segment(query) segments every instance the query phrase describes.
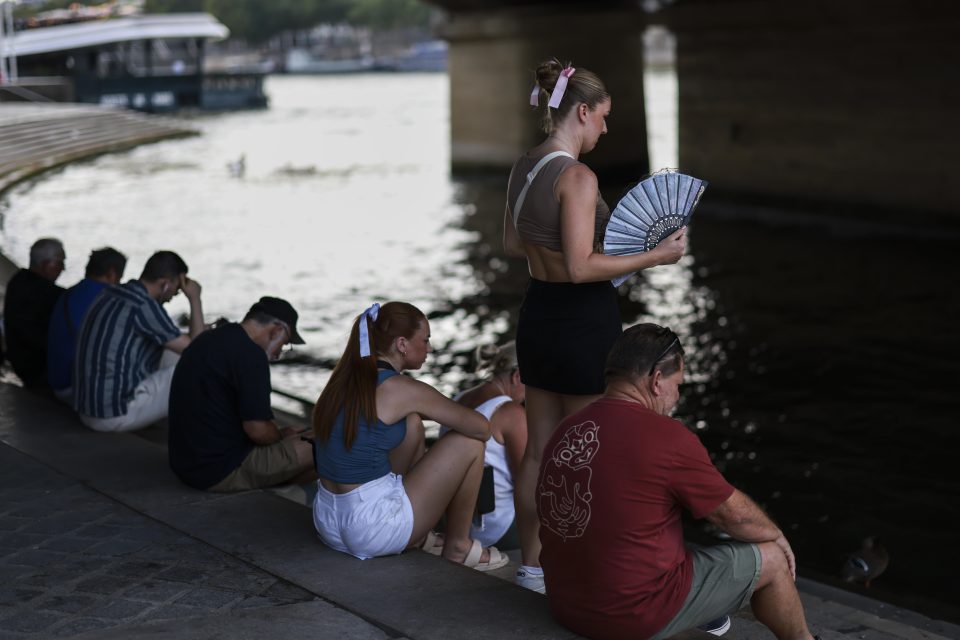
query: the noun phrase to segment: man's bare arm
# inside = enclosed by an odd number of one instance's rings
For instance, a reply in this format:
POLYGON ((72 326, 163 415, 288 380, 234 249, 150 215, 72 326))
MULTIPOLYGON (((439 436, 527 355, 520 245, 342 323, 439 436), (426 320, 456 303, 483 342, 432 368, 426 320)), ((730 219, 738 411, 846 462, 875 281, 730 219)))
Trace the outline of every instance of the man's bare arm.
POLYGON ((277 425, 272 421, 243 421, 243 428, 247 435, 255 444, 260 446, 272 444, 278 442, 283 438, 283 434, 277 425))
POLYGON ((733 494, 712 512, 706 516, 706 519, 738 541, 749 542, 774 542, 785 553, 792 576, 796 578, 796 567, 794 554, 788 542, 780 529, 752 499, 742 492, 735 489, 733 494))

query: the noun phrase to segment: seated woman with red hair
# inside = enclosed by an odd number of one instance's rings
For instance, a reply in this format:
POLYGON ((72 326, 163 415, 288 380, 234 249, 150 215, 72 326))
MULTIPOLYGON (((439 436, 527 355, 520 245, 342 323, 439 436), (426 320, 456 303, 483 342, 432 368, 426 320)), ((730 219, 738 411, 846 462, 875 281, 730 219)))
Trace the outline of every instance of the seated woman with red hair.
POLYGON ((490 436, 490 423, 480 414, 449 399, 431 386, 400 374, 405 370, 419 370, 431 350, 429 321, 419 309, 404 302, 390 302, 381 307, 375 304, 355 319, 345 351, 316 404, 313 419, 316 442, 316 465, 319 478, 317 495, 314 501, 314 523, 320 537, 329 547, 362 559, 399 553, 421 544, 444 514, 446 525, 442 557, 484 571, 503 567, 509 559, 494 547, 485 548, 469 536, 483 469, 484 444, 490 436), (424 454, 422 416, 448 426, 452 429, 424 454))

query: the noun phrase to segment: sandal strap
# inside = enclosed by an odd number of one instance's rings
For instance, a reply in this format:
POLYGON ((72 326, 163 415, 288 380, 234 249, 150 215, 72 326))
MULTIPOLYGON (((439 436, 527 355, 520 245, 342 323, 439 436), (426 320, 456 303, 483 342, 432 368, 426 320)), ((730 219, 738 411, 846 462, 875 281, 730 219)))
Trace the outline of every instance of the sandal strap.
POLYGON ((436 542, 437 536, 433 531, 429 531, 426 535, 425 539, 423 543, 420 547, 421 550, 428 551, 434 546, 436 542))
POLYGON ((439 534, 432 531, 429 531, 423 544, 420 548, 427 553, 438 556, 442 555, 443 545, 443 541, 439 534))
POLYGON ((471 568, 476 567, 480 562, 482 556, 483 548, 479 541, 474 540, 470 550, 465 558, 463 562, 464 566, 471 568))

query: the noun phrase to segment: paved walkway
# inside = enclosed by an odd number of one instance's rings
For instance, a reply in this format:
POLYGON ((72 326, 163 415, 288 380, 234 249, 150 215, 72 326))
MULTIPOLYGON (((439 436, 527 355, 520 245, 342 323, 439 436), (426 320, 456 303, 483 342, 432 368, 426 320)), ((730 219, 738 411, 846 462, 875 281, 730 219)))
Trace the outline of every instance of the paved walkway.
POLYGON ((149 518, 5 445, 0 448, 0 599, 0 616, 3 637, 64 636, 153 620, 178 620, 206 615, 233 616, 250 609, 287 606, 316 601, 315 595, 149 518))
MULTIPOLYGON (((178 483, 167 468, 162 433, 155 428, 144 437, 128 434, 102 434, 86 431, 65 407, 8 384, 0 384, 0 638, 250 638, 273 637, 458 639, 463 638, 576 638, 550 619, 544 597, 420 552, 362 562, 326 549, 313 535, 309 509, 267 491, 222 496, 193 491, 178 483)), ((800 583, 811 626, 826 640, 940 640, 960 637, 960 628, 808 581, 800 583)), ((768 639, 772 636, 746 612, 740 612, 727 639, 768 639)), ((713 636, 692 632, 679 636, 687 640, 704 640, 713 636)), ((497 572, 508 579, 513 568, 497 572)))

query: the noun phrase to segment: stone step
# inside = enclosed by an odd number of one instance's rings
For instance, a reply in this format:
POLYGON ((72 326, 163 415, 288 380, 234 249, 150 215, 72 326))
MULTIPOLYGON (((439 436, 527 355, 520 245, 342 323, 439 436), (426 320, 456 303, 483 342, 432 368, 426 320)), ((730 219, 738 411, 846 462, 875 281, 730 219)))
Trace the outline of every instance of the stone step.
POLYGON ((48 130, 18 139, 0 149, 0 174, 14 170, 19 164, 36 161, 48 156, 55 156, 79 146, 96 146, 106 141, 121 140, 130 136, 139 137, 143 135, 163 135, 167 129, 138 123, 110 123, 109 127, 98 123, 84 123, 74 127, 48 130))
POLYGON ((162 133, 168 131, 166 127, 154 125, 150 123, 106 121, 108 122, 84 122, 68 127, 53 127, 42 130, 21 131, 16 135, 3 140, 4 144, 0 149, 0 163, 10 162, 23 155, 35 155, 40 152, 54 153, 65 144, 82 142, 106 135, 122 135, 126 133, 162 133))
POLYGON ((67 162, 107 152, 125 149, 141 144, 174 137, 198 134, 196 130, 172 119, 137 113, 117 108, 67 104, 19 105, 5 103, 0 106, 0 193, 22 179, 67 162))

